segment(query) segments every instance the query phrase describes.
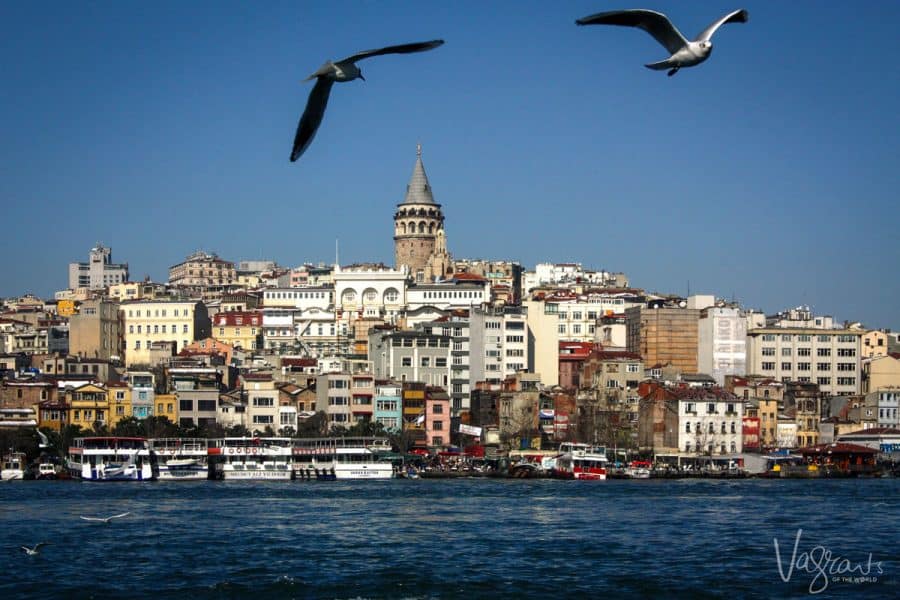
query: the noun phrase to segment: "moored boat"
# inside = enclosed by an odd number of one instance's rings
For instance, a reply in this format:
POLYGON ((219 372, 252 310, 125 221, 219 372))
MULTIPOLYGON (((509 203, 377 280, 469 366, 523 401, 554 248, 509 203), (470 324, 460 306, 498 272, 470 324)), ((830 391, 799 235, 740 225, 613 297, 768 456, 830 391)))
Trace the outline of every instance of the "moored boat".
POLYGON ((560 479, 593 480, 605 480, 607 476, 607 465, 608 461, 604 447, 580 443, 565 443, 560 445, 560 454, 557 458, 553 476, 560 479))
POLYGON ((164 481, 168 480, 189 481, 205 480, 209 478, 208 459, 208 443, 206 439, 198 438, 161 438, 149 440, 150 450, 154 454, 158 468, 158 478, 164 481))
POLYGON ((212 440, 207 452, 210 459, 215 462, 215 473, 217 478, 228 480, 293 480, 293 471, 291 467, 292 450, 291 445, 291 438, 281 437, 228 437, 222 439, 212 440))
POLYGON ((24 453, 11 451, 3 457, 2 468, 0 471, 0 480, 8 481, 13 480, 23 480, 25 476, 26 457, 24 453))
POLYGON ((155 479, 152 466, 152 456, 148 449, 147 439, 142 438, 120 437, 91 437, 87 438, 76 438, 68 451, 67 470, 72 476, 88 481, 146 481, 155 479))
POLYGON ((293 443, 293 467, 299 479, 390 479, 395 471, 390 461, 381 459, 379 455, 390 453, 391 445, 387 438, 340 437, 336 438, 325 438, 295 439, 293 443))

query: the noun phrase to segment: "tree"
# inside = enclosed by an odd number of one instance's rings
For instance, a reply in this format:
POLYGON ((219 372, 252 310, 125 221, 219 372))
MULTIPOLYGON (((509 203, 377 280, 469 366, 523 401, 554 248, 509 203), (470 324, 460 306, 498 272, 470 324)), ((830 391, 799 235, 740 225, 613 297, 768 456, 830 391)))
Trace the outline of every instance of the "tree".
POLYGON ((241 424, 237 424, 230 427, 225 430, 225 437, 252 437, 252 432, 248 428, 241 424))
POLYGON ((127 437, 144 437, 146 434, 145 426, 143 422, 135 417, 131 416, 122 419, 118 421, 112 431, 113 435, 127 437))
POLYGON ((325 411, 319 411, 310 417, 298 422, 297 437, 307 438, 320 437, 327 435, 328 431, 328 419, 325 411))

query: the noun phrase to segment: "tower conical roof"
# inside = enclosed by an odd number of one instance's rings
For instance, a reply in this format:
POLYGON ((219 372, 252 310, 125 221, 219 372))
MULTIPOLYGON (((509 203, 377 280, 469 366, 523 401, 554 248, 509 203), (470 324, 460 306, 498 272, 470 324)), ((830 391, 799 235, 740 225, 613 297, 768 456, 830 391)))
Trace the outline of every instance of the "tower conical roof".
POLYGON ((413 172, 407 188, 406 196, 402 204, 435 204, 431 188, 421 158, 421 144, 417 144, 417 157, 413 172))

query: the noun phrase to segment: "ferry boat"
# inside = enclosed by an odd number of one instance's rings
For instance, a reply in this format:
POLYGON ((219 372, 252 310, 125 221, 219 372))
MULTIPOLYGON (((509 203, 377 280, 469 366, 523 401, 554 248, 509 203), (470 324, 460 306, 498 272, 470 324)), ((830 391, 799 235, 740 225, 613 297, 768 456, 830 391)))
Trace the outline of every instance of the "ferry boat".
POLYGON ((293 439, 293 467, 297 477, 301 479, 337 480, 358 479, 389 479, 393 477, 394 469, 390 461, 381 459, 379 455, 391 452, 391 444, 387 438, 342 437, 293 439))
POLYGON ((68 450, 67 471, 74 477, 89 481, 146 481, 155 479, 152 466, 153 458, 148 449, 147 440, 143 438, 121 437, 91 437, 73 439, 73 445, 68 450))
POLYGON ((162 438, 149 440, 150 451, 154 454, 157 466, 157 476, 159 480, 169 480, 188 481, 205 480, 209 478, 208 459, 208 444, 206 439, 198 438, 162 438))
POLYGON ((23 452, 11 452, 3 457, 2 468, 0 471, 0 480, 6 481, 17 480, 23 480, 25 475, 26 456, 23 452))
POLYGON ((291 466, 292 450, 292 439, 287 437, 230 437, 211 441, 212 445, 208 449, 209 460, 214 462, 216 478, 228 480, 292 480, 294 473, 291 466))
POLYGON ((605 480, 607 476, 607 465, 608 461, 604 447, 580 443, 562 443, 559 448, 560 453, 556 461, 556 467, 553 473, 555 478, 564 479, 589 480, 605 480))

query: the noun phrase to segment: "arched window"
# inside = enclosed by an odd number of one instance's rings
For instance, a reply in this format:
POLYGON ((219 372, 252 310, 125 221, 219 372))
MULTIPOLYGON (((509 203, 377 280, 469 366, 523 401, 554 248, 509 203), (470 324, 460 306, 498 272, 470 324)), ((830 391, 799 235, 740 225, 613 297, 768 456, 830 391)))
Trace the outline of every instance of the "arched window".
POLYGON ((422 220, 419 224, 419 233, 423 233, 422 234, 426 233, 426 229, 427 227, 425 222, 423 221, 422 220))
POLYGON ((402 234, 406 234, 406 223, 404 222, 400 222, 400 233, 402 234))

